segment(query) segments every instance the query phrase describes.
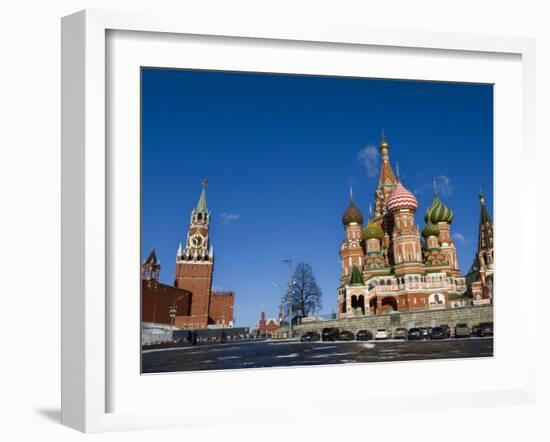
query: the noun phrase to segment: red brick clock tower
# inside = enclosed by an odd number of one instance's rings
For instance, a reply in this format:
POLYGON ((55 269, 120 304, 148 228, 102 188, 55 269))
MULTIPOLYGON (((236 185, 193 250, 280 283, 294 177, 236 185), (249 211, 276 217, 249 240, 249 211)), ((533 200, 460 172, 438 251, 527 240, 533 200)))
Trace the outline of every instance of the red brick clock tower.
POLYGON ((194 328, 206 328, 209 320, 209 314, 214 260, 213 249, 210 243, 209 235, 210 213, 206 206, 206 189, 207 180, 202 180, 202 191, 196 208, 192 210, 185 248, 179 247, 176 259, 176 267, 175 286, 192 292, 191 317, 186 319, 194 328))

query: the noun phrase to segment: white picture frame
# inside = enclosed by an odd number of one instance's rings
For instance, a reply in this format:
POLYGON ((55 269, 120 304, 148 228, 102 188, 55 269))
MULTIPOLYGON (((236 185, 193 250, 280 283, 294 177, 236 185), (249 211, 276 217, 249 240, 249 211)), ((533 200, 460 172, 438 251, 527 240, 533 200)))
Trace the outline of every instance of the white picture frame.
MULTIPOLYGON (((156 16, 151 14, 87 10, 63 18, 62 25, 62 339, 62 424, 86 432, 196 425, 208 425, 212 416, 201 415, 203 408, 197 407, 194 413, 159 406, 149 411, 109 411, 108 396, 113 387, 109 375, 110 360, 113 356, 107 339, 111 314, 107 297, 110 231, 108 227, 112 200, 109 195, 106 121, 108 112, 106 95, 107 33, 113 31, 159 33, 165 35, 216 36, 229 39, 236 38, 277 41, 377 47, 381 50, 395 48, 475 53, 481 60, 485 54, 510 54, 521 58, 521 121, 516 122, 521 128, 521 146, 522 174, 527 177, 534 168, 535 144, 535 41, 527 38, 383 30, 326 24, 310 24, 302 27, 280 24, 240 21, 218 23, 190 18, 185 20, 168 16, 156 16)), ((439 395, 432 393, 413 398, 418 410, 440 409, 443 401, 451 408, 469 407, 473 403, 482 406, 501 404, 527 404, 535 401, 535 340, 524 345, 521 382, 512 386, 439 395), (431 402, 437 396, 438 406, 431 402)), ((377 397, 376 403, 365 403, 361 396, 335 395, 341 411, 351 414, 375 409, 379 412, 407 408, 408 401, 394 403, 399 391, 377 397)), ((293 418, 299 414, 291 409, 270 413, 257 409, 240 418, 231 420, 241 422, 293 418)), ((536 305, 536 281, 532 278, 524 278, 522 300, 536 305)), ((522 274, 528 275, 525 256, 536 256, 536 244, 525 241, 520 248, 522 274)), ((523 185, 520 189, 522 204, 534 208, 536 204, 536 192, 523 185)), ((311 412, 318 416, 324 414, 324 401, 313 396, 308 402, 313 408, 311 412)), ((265 376, 254 372, 255 382, 265 382, 265 376)), ((228 375, 224 373, 207 374, 211 380, 228 375)), ((292 370, 285 370, 285 378, 293 377, 292 370)), ((355 368, 332 367, 332 370, 351 370, 355 368)), ((536 326, 524 334, 534 336, 536 326)))

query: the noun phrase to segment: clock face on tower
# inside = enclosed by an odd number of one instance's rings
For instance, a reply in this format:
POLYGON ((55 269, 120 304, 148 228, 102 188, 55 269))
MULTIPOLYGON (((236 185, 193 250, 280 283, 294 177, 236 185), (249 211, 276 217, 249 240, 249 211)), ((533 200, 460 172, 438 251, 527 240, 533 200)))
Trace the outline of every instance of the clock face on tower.
POLYGON ((194 234, 190 239, 190 244, 193 248, 197 249, 203 246, 204 242, 204 239, 202 235, 198 234, 194 234))

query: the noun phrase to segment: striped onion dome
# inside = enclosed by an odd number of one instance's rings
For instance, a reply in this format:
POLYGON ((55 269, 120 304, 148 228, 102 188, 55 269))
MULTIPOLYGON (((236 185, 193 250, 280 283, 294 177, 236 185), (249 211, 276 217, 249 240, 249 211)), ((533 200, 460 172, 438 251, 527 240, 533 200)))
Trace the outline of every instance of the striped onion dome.
POLYGON ((363 224, 363 216, 361 212, 354 203, 351 199, 342 217, 342 221, 344 225, 351 224, 349 223, 355 222, 359 224, 363 224))
POLYGON ((425 222, 428 223, 436 224, 439 222, 445 222, 451 224, 454 217, 453 212, 442 202, 437 194, 436 194, 433 201, 431 206, 428 208, 424 217, 425 222))
POLYGON ((375 239, 382 240, 384 237, 384 232, 380 225, 374 222, 372 217, 369 222, 362 232, 361 238, 362 240, 375 239))
POLYGON ((408 190, 404 187, 400 181, 398 180, 396 188, 389 198, 387 202, 387 207, 389 211, 396 211, 400 209, 405 209, 416 210, 418 206, 417 198, 408 190))
POLYGON ((424 228, 421 233, 424 238, 428 238, 430 236, 438 236, 439 234, 439 229, 438 225, 428 222, 424 228))

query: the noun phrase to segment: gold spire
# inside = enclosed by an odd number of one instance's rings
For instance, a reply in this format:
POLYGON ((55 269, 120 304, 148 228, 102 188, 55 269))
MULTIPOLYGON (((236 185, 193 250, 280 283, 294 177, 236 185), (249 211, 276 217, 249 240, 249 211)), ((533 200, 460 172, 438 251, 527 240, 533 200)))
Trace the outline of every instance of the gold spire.
POLYGON ((389 144, 386 138, 385 134, 385 130, 383 129, 382 129, 380 145, 380 148, 389 148, 389 144))

